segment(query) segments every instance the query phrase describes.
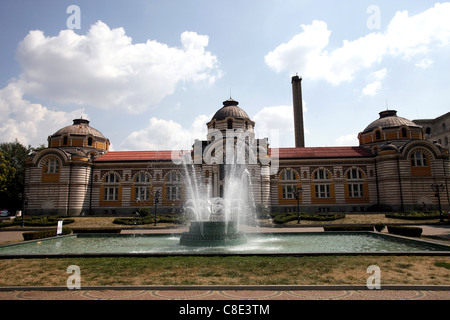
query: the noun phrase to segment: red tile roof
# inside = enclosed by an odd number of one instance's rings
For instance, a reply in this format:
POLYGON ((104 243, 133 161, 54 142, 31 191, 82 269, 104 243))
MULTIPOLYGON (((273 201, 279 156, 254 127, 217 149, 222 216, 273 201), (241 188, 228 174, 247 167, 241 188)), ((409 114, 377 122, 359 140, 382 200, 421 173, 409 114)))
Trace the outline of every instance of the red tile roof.
MULTIPOLYGON (((364 149, 360 147, 308 147, 304 148, 278 148, 278 156, 280 159, 301 158, 329 158, 352 157, 366 157, 371 156, 371 153, 364 149)), ((272 149, 269 150, 270 154, 273 153, 272 149)))
POLYGON ((184 154, 190 152, 185 150, 181 151, 176 150, 174 151, 169 150, 167 151, 112 151, 105 154, 95 160, 97 162, 102 162, 125 161, 157 161, 155 160, 164 161, 169 161, 173 159, 178 158, 184 154))
MULTIPOLYGON (((360 147, 308 147, 306 148, 278 148, 278 155, 279 159, 311 158, 329 158, 362 157, 367 157, 371 156, 371 153, 360 147)), ((170 161, 192 151, 183 150, 181 151, 176 150, 172 151, 111 151, 100 157, 95 160, 97 162, 109 162, 120 161, 124 162, 135 161, 170 161)), ((269 154, 274 155, 274 148, 269 149, 269 154)))

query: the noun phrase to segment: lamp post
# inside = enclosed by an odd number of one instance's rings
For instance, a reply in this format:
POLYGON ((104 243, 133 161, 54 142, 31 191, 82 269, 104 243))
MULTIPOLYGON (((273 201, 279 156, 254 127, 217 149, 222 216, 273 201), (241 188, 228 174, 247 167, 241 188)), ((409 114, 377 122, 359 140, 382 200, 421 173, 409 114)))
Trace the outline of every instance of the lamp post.
POLYGON ((299 211, 300 205, 300 197, 302 190, 302 189, 300 186, 298 189, 295 185, 293 188, 293 192, 294 196, 297 201, 297 211, 298 219, 297 224, 300 224, 300 209, 299 211))
POLYGON ((431 187, 434 192, 435 192, 435 196, 438 198, 438 202, 440 214, 440 222, 443 222, 443 218, 441 206, 440 193, 444 191, 445 190, 445 186, 442 184, 432 184, 431 187))
POLYGON ((22 225, 22 229, 24 226, 24 199, 23 194, 21 192, 18 194, 18 198, 21 203, 21 209, 22 225))
POLYGON ((157 205, 159 201, 159 190, 155 192, 155 209, 154 222, 154 226, 158 225, 157 224, 157 205))

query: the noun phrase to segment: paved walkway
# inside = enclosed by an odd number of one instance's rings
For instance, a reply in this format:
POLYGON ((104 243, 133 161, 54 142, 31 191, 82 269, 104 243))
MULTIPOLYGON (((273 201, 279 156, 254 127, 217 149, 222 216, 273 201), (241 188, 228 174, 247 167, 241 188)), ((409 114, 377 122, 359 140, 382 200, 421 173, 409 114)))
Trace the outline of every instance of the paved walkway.
POLYGON ((254 301, 259 300, 450 300, 450 290, 354 290, 348 289, 336 290, 323 288, 319 290, 284 290, 280 288, 279 290, 266 290, 262 289, 258 290, 142 290, 138 289, 132 290, 88 290, 84 289, 76 290, 68 290, 63 288, 60 290, 16 290, 0 291, 0 300, 200 300, 204 301, 209 300, 250 300, 254 301))

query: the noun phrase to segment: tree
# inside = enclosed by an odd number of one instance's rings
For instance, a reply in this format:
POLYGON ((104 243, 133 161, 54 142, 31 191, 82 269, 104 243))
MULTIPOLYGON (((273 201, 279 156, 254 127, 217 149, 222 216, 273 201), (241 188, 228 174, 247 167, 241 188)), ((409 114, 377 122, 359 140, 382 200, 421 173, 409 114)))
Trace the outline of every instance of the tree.
POLYGON ((4 157, 2 152, 0 152, 0 193, 6 193, 8 190, 8 186, 10 182, 14 179, 16 171, 14 167, 12 167, 4 157))
POLYGON ((21 208, 21 200, 19 194, 23 195, 25 172, 25 163, 27 158, 31 151, 36 150, 30 146, 26 147, 21 144, 16 140, 15 142, 3 143, 0 144, 0 205, 1 209, 5 208, 12 212, 21 208))

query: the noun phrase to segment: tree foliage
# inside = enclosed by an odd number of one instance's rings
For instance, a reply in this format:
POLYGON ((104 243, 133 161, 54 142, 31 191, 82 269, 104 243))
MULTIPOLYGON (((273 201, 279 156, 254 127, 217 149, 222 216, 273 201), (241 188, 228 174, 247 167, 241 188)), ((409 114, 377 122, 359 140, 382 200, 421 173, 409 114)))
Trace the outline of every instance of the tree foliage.
POLYGON ((26 147, 24 146, 16 140, 15 142, 6 142, 0 144, 0 209, 7 209, 11 212, 21 208, 22 199, 20 195, 23 195, 25 175, 25 165, 28 155, 32 152, 39 150, 42 146, 38 148, 33 148, 30 146, 26 147))

